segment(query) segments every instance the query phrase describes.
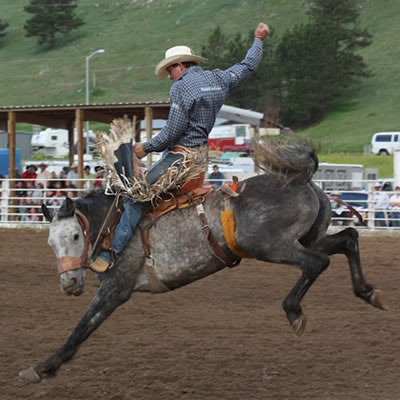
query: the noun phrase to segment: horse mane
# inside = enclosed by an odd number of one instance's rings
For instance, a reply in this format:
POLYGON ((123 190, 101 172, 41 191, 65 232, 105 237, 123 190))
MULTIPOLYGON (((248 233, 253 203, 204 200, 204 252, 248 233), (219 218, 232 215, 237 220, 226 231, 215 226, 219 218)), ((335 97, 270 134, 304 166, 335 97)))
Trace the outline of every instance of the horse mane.
POLYGON ((296 181, 303 183, 310 181, 315 172, 318 168, 318 160, 316 147, 310 140, 299 138, 269 138, 263 141, 256 137, 253 144, 254 148, 252 157, 255 163, 256 167, 263 171, 267 174, 275 176, 285 181, 287 184, 291 182, 296 181))
MULTIPOLYGON (((81 197, 77 198, 74 202, 75 207, 81 212, 89 219, 96 219, 96 211, 98 212, 99 207, 102 204, 107 203, 107 200, 112 201, 115 196, 110 196, 105 194, 104 189, 95 189, 86 193, 81 197)), ((59 210, 57 214, 57 218, 59 219, 71 217, 74 213, 74 209, 69 207, 67 201, 64 201, 59 210)))

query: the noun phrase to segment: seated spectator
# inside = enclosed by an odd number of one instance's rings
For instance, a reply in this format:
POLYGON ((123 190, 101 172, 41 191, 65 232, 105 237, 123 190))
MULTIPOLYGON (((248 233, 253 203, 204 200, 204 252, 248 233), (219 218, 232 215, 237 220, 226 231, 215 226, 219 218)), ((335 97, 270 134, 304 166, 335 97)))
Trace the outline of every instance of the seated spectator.
POLYGON ((57 175, 55 171, 52 171, 51 174, 50 181, 49 179, 48 185, 46 189, 53 189, 55 188, 55 184, 57 180, 58 180, 57 175))
POLYGON ((65 196, 64 191, 60 190, 57 190, 53 196, 48 199, 47 199, 46 203, 48 206, 52 208, 61 207, 62 204, 65 196))
POLYGON ((24 182, 22 181, 17 181, 16 186, 16 197, 24 197, 26 196, 26 192, 24 186, 24 182))
POLYGON ((62 185, 63 188, 65 186, 65 182, 67 178, 67 176, 63 169, 62 171, 60 171, 59 175, 59 179, 62 185))
POLYGON ((34 192, 35 189, 34 182, 33 180, 28 180, 25 182, 26 192, 25 197, 32 199, 34 192))
POLYGON ((19 201, 18 214, 19 212, 19 221, 24 222, 29 221, 29 215, 27 206, 27 202, 25 198, 21 198, 19 201))
POLYGON ((31 221, 36 221, 36 222, 40 221, 40 215, 38 214, 39 210, 35 207, 31 207, 29 211, 30 212, 29 219, 31 221))
POLYGON ((92 174, 91 173, 91 169, 89 165, 86 165, 84 169, 84 178, 86 178, 85 182, 84 180, 83 189, 86 191, 90 191, 94 186, 94 180, 95 176, 92 174))
POLYGON ((70 167, 70 169, 66 177, 67 179, 67 180, 71 181, 74 186, 77 187, 78 171, 78 165, 74 164, 70 167))
POLYGON ((69 189, 76 189, 77 187, 72 181, 67 179, 65 182, 65 184, 63 188, 64 189, 68 190, 69 189))
POLYGON ((44 188, 43 184, 39 182, 34 185, 34 188, 32 192, 32 195, 33 203, 37 205, 44 196, 44 188))
POLYGON ((96 178, 94 186, 95 188, 99 188, 103 187, 104 183, 105 171, 104 167, 100 166, 96 166, 95 169, 96 178))
POLYGON ((396 186, 395 189, 395 193, 391 196, 389 200, 389 204, 391 212, 390 214, 391 222, 391 226, 394 227, 400 227, 400 186, 396 186))
POLYGON ((213 172, 210 174, 209 174, 208 178, 210 181, 211 186, 216 187, 214 188, 219 188, 222 184, 225 177, 223 173, 219 171, 219 169, 218 165, 215 165, 211 168, 213 168, 213 172))

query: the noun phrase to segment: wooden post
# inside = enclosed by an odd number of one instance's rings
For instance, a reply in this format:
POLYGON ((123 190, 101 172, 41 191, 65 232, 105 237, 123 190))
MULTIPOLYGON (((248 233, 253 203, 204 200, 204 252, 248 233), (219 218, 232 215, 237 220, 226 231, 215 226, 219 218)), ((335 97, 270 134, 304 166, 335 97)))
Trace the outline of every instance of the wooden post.
MULTIPOLYGON (((12 198, 16 195, 15 191, 16 181, 15 183, 16 173, 15 165, 16 159, 16 111, 8 111, 8 139, 9 161, 9 173, 10 183, 9 185, 10 193, 9 197, 12 198)), ((15 207, 16 199, 10 200, 10 205, 15 207)), ((10 207, 10 213, 16 213, 16 208, 14 207, 10 207)), ((12 220, 16 220, 15 215, 10 218, 12 220)))
MULTIPOLYGON (((152 125, 153 111, 151 107, 145 107, 145 114, 146 134, 146 139, 149 140, 152 138, 152 125)), ((152 164, 152 155, 151 153, 147 155, 147 167, 150 168, 152 164)))
POLYGON ((135 141, 136 143, 141 142, 141 133, 140 128, 141 120, 137 119, 136 118, 136 122, 134 127, 133 127, 135 134, 135 141))
MULTIPOLYGON (((78 142, 77 140, 78 160, 78 178, 82 179, 83 177, 83 159, 84 151, 83 128, 83 110, 78 108, 76 110, 76 122, 75 120, 77 131, 77 136, 78 142)), ((80 190, 83 186, 83 181, 79 180, 78 183, 78 187, 80 190)))
POLYGON ((68 134, 68 138, 69 158, 69 165, 72 165, 74 160, 74 122, 72 121, 68 121, 67 126, 68 134))

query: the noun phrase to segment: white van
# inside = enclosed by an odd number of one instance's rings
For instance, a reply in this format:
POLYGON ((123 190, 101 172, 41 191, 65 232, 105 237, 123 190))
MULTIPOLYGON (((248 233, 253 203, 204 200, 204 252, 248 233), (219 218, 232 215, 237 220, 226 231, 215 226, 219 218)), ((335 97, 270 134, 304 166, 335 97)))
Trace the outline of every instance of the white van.
POLYGON ((374 134, 371 141, 371 151, 373 154, 386 155, 393 154, 394 150, 400 150, 400 132, 380 132, 374 134))

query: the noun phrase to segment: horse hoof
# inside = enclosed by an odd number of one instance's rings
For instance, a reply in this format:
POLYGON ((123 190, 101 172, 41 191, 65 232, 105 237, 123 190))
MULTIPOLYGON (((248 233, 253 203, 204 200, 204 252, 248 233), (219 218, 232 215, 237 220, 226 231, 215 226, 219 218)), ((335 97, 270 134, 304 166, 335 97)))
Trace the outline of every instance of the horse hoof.
POLYGON ((385 298, 384 293, 380 290, 375 288, 370 298, 370 304, 380 309, 387 311, 389 308, 385 298))
POLYGON ((19 372, 19 376, 21 379, 26 381, 30 383, 37 383, 41 381, 41 377, 39 375, 32 366, 29 369, 23 370, 19 372))
POLYGON ((292 326, 297 336, 301 336, 304 332, 307 320, 304 314, 303 314, 297 318, 292 324, 292 326))

